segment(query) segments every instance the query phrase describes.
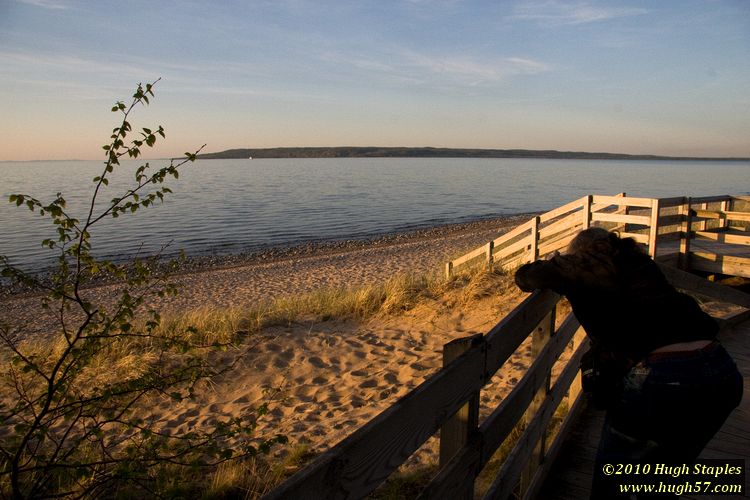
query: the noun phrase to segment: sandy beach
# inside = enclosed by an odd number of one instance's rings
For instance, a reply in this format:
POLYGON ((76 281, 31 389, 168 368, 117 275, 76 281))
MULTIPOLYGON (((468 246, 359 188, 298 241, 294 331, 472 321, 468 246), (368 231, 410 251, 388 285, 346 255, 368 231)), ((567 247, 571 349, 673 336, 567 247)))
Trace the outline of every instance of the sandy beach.
MULTIPOLYGON (((303 320, 253 333, 235 349, 215 354, 213 363, 234 365, 232 370, 203 387, 195 400, 175 403, 168 398, 151 402, 144 417, 162 421, 170 432, 181 433, 252 411, 263 402, 270 401, 270 412, 261 420, 257 435, 285 433, 291 442, 278 456, 304 444, 313 454, 327 449, 368 421, 440 368, 443 345, 456 338, 485 332, 525 297, 506 275, 482 274, 448 286, 433 298, 424 300, 406 312, 379 314, 364 321, 337 319, 327 321, 303 320)), ((529 215, 441 227, 411 233, 385 236, 368 242, 349 242, 275 250, 263 256, 194 260, 173 277, 181 286, 180 296, 150 305, 170 314, 182 314, 197 308, 236 308, 281 297, 311 292, 318 289, 354 287, 382 282, 397 275, 441 273, 445 261, 483 244, 527 219, 529 215)), ((38 296, 6 296, 3 300, 3 320, 26 324, 25 331, 42 334, 50 323, 50 318, 38 314, 38 296)), ((483 408, 494 407, 519 379, 529 360, 524 348, 519 350, 493 381, 493 387, 483 392, 483 408)), ((437 443, 433 438, 410 462, 413 466, 434 462, 437 443)), ((102 285, 88 292, 105 297, 114 291, 112 285, 102 285)))
MULTIPOLYGON (((243 306, 282 297, 298 295, 328 288, 349 288, 382 282, 395 275, 438 273, 443 272, 444 262, 483 244, 528 219, 532 215, 522 214, 484 221, 440 226, 409 232, 384 235, 361 241, 325 242, 282 248, 273 248, 257 254, 226 256, 189 258, 170 279, 180 286, 179 296, 155 301, 150 305, 166 313, 179 313, 201 307, 220 308, 243 306)), ((32 295, 0 290, 0 301, 3 307, 0 318, 15 323, 23 324, 23 331, 28 334, 41 334, 48 330, 49 316, 39 315, 38 299, 32 295)), ((116 289, 104 283, 88 291, 96 298, 111 296, 116 289)))

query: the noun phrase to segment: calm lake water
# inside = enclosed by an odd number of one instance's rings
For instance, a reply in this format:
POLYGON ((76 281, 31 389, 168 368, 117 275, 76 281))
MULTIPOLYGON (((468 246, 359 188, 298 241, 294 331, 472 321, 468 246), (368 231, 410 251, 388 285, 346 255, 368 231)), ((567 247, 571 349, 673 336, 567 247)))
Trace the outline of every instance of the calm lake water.
MULTIPOLYGON (((224 254, 256 251, 265 247, 334 239, 352 239, 446 223, 470 221, 518 213, 548 210, 587 194, 612 194, 624 191, 632 196, 647 197, 692 196, 750 193, 750 162, 626 161, 525 159, 362 159, 341 159, 204 160, 186 166, 179 179, 168 184, 175 191, 163 204, 114 220, 108 219, 93 234, 93 242, 100 255, 125 258, 138 252, 153 253, 172 241, 171 250, 184 249, 189 255, 224 254)), ((92 178, 100 173, 102 163, 94 161, 0 162, 0 193, 5 201, 10 193, 29 193, 45 201, 62 191, 72 212, 85 219, 86 202, 93 188, 92 178)), ((1 200, 0 205, 0 251, 15 264, 31 269, 48 266, 53 255, 39 245, 42 239, 55 237, 56 232, 48 220, 1 200)), ((125 163, 101 198, 103 202, 122 192, 138 163, 125 163)), ((164 162, 154 161, 153 166, 163 166, 164 162)))

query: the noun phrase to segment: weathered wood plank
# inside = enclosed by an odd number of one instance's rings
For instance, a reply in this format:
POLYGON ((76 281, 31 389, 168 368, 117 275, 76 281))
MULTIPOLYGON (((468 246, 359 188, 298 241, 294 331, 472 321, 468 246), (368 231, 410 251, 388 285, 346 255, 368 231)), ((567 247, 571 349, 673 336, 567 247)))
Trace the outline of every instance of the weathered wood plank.
POLYGON ((688 272, 683 271, 674 267, 659 264, 660 269, 670 283, 677 288, 690 292, 698 293, 721 301, 739 305, 746 308, 750 308, 750 294, 745 293, 727 286, 712 282, 688 272))
POLYGON ((703 210, 697 209, 692 209, 696 217, 708 219, 726 219, 738 221, 750 221, 750 213, 744 212, 722 211, 703 210))
POLYGON ((536 290, 509 314, 486 334, 485 338, 487 349, 486 376, 488 380, 515 351, 533 329, 559 300, 561 296, 550 290, 536 290))
POLYGON ((589 195, 584 198, 584 202, 582 212, 582 228, 587 229, 591 226, 592 218, 592 213, 591 208, 593 195, 589 195))
POLYGON ((559 237, 540 245, 539 250, 539 255, 544 256, 555 251, 560 251, 566 248, 579 232, 579 229, 571 229, 568 233, 564 234, 559 237))
POLYGON ((720 326, 721 330, 733 328, 733 327, 750 319, 750 309, 743 310, 744 311, 716 318, 720 326))
POLYGON ((532 218, 531 234, 530 243, 530 257, 532 261, 536 260, 539 255, 538 247, 539 243, 539 230, 538 232, 539 224, 539 216, 532 218))
POLYGON ((649 225, 651 220, 649 216, 631 215, 616 214, 612 213, 593 212, 591 215, 591 221, 613 222, 618 223, 637 224, 647 226, 649 225))
POLYGON ((486 245, 478 248, 452 261, 454 268, 459 266, 471 260, 486 254, 486 245))
POLYGON ((672 197, 670 198, 659 198, 661 208, 669 208, 685 204, 686 197, 672 197))
POLYGON ((659 200, 655 198, 652 202, 651 213, 649 224, 649 238, 648 247, 649 255, 653 258, 655 258, 657 254, 658 228, 658 222, 660 209, 659 200))
MULTIPOLYGON (((471 397, 469 401, 444 423, 440 432, 440 450, 439 463, 443 468, 450 460, 468 441, 471 432, 478 427, 479 405, 479 393, 477 392, 471 397)), ((443 367, 447 366, 474 345, 481 340, 482 334, 456 339, 443 346, 443 367)))
POLYGON ((583 197, 569 203, 545 213, 540 216, 540 222, 544 223, 557 217, 564 214, 575 211, 579 211, 584 205, 587 197, 583 197))
POLYGON ((502 247, 504 244, 530 230, 532 222, 530 220, 510 231, 493 240, 494 248, 502 247))
POLYGON ((531 241, 532 239, 531 235, 528 235, 522 239, 504 247, 504 248, 495 251, 494 255, 494 259, 498 261, 507 257, 521 250, 525 249, 531 245, 531 241))
POLYGON ((660 215, 658 223, 659 227, 672 226, 679 226, 683 219, 683 215, 679 214, 673 214, 671 215, 660 215))
POLYGON ((540 229, 539 234, 540 239, 544 239, 564 231, 576 228, 580 226, 580 217, 576 214, 572 214, 540 229))
POLYGON ((681 225, 680 234, 680 240, 678 262, 679 269, 687 270, 690 266, 690 254, 691 234, 693 223, 693 213, 690 209, 691 202, 691 198, 688 197, 685 205, 680 209, 684 218, 681 225))
POLYGON ((698 239, 714 241, 727 244, 750 245, 750 235, 732 234, 734 233, 722 232, 698 231, 695 234, 695 238, 698 239))
POLYGON ((720 202, 724 201, 731 200, 732 196, 726 195, 718 195, 714 196, 696 197, 691 198, 693 203, 705 203, 720 202))
POLYGON ((690 252, 690 268, 707 272, 746 277, 750 277, 750 258, 736 257, 706 252, 690 252))
POLYGON ((621 238, 632 238, 640 243, 647 244, 649 243, 649 234, 630 233, 626 232, 621 232, 620 235, 621 238))
POLYGON ((651 208, 653 199, 649 198, 625 197, 595 195, 593 195, 593 203, 607 206, 616 205, 622 205, 632 207, 636 207, 651 208))

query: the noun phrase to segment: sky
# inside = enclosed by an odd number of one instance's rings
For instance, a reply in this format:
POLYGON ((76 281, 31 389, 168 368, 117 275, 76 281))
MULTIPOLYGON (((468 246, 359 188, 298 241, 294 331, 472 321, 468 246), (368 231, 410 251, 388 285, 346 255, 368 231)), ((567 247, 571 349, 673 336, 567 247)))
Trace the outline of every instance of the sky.
POLYGON ((688 156, 750 156, 750 0, 570 1, 556 0, 484 1, 432 0, 313 1, 301 0, 215 1, 0 0, 0 160, 99 159, 119 116, 109 111, 114 101, 127 100, 138 83, 160 79, 150 107, 136 110, 131 121, 135 127, 164 126, 167 136, 149 155, 169 158, 205 145, 207 152, 236 148, 312 146, 383 146, 546 149, 688 156))

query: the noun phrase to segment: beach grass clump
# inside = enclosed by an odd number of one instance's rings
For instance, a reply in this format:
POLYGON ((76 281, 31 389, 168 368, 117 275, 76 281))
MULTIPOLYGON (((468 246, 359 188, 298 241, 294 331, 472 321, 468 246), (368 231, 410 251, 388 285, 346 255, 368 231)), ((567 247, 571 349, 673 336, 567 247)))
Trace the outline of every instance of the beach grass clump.
POLYGON ((259 303, 220 309, 206 307, 182 313, 165 316, 160 323, 160 333, 171 335, 181 334, 190 336, 185 340, 206 345, 240 342, 243 337, 273 326, 286 326, 302 321, 312 320, 318 322, 337 320, 347 320, 364 321, 378 314, 394 314, 412 309, 422 301, 438 297, 450 288, 464 285, 459 279, 447 280, 436 274, 396 276, 382 283, 370 284, 352 288, 325 288, 305 294, 287 296, 259 303))

